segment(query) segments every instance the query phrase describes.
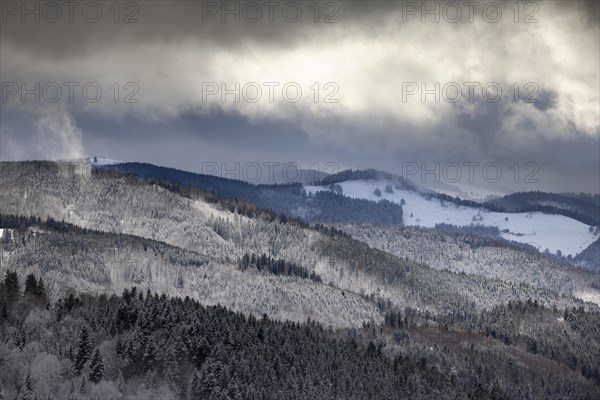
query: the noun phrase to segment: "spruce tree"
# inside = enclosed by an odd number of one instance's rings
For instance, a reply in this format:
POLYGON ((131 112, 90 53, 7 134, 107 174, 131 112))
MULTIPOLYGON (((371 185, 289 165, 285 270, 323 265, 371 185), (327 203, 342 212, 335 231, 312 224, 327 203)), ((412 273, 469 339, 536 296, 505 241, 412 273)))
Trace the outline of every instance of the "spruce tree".
POLYGON ((90 369, 89 376, 89 380, 95 384, 99 383, 102 379, 104 375, 104 364, 100 353, 98 349, 96 349, 91 359, 89 369, 90 369))
POLYGON ((46 292, 44 283, 42 278, 40 277, 38 281, 38 283, 37 288, 35 293, 37 297, 43 300, 46 300, 46 292))
POLYGON ((18 277, 17 273, 15 271, 7 270, 4 281, 4 288, 5 292, 6 300, 9 306, 17 300, 19 296, 20 288, 18 277))
POLYGON ((30 274, 26 276, 24 294, 30 294, 34 295, 36 294, 38 289, 38 285, 37 280, 34 274, 30 274))
POLYGON ((86 327, 83 327, 80 332, 77 349, 78 349, 74 364, 76 375, 80 375, 85 365, 90 358, 91 350, 89 340, 89 335, 86 327))

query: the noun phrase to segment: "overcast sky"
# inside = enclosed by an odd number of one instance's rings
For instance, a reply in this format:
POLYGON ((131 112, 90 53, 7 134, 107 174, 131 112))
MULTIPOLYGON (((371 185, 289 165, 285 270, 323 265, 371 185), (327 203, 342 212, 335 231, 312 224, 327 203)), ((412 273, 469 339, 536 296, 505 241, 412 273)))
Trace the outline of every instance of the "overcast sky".
MULTIPOLYGON (((121 160, 147 162, 201 172, 214 163, 233 169, 236 162, 293 162, 302 167, 366 168, 371 167, 397 173, 412 171, 413 179, 421 180, 421 168, 439 169, 441 182, 468 184, 471 171, 475 185, 496 185, 500 189, 599 192, 600 148, 600 46, 597 2, 572 1, 471 3, 467 2, 262 2, 136 1, 114 6, 114 1, 84 2, 70 10, 68 3, 3 2, 0 41, 1 107, 0 160, 51 159, 99 155, 121 160), (503 177, 495 182, 498 169, 503 177)), ((428 184, 436 179, 433 173, 425 176, 428 184)))

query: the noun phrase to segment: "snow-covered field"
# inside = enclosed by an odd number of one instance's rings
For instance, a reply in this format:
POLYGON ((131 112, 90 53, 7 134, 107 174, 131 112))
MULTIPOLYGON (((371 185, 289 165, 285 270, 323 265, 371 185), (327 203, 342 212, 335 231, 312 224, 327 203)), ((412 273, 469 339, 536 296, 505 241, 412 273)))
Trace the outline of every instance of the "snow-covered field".
MULTIPOLYGON (((393 189, 393 193, 385 193, 386 181, 347 181, 339 184, 343 190, 343 194, 349 197, 378 201, 384 199, 400 204, 404 199, 403 212, 403 218, 405 225, 427 227, 434 227, 438 223, 444 223, 462 226, 463 225, 478 224, 486 226, 497 226, 502 232, 502 236, 506 239, 529 244, 536 247, 541 251, 548 249, 552 254, 560 250, 562 254, 575 256, 586 248, 597 238, 589 230, 589 226, 566 216, 546 214, 540 212, 528 213, 511 213, 491 212, 481 209, 456 205, 436 199, 427 200, 418 193, 413 191, 393 189), (373 193, 377 187, 381 192, 381 196, 377 196, 373 193)), ((322 186, 305 186, 306 193, 311 193, 330 189, 322 186)))

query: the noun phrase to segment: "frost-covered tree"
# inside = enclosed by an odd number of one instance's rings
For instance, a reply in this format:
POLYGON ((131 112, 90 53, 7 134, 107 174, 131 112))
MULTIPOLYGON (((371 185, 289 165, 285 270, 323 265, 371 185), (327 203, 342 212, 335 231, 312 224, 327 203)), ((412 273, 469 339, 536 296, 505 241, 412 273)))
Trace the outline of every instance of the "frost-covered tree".
POLYGON ((77 375, 81 374, 82 371, 89 359, 91 354, 91 348, 89 334, 87 328, 84 326, 81 330, 79 336, 77 346, 77 353, 74 362, 74 368, 77 375))
POLYGON ((99 383, 102 379, 104 375, 104 363, 101 356, 100 351, 96 349, 91 359, 89 366, 89 380, 95 384, 99 383))

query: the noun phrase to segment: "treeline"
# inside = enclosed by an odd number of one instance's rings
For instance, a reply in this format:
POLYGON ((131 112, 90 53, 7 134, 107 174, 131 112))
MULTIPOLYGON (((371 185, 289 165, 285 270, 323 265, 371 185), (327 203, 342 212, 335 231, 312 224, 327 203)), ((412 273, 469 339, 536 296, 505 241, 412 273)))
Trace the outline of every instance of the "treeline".
POLYGON ((18 303, 23 303, 44 306, 48 303, 48 297, 43 279, 40 276, 39 281, 33 273, 26 276, 23 291, 21 291, 21 286, 18 275, 16 271, 7 270, 4 278, 0 283, 0 304, 2 305, 0 318, 4 319, 8 318, 8 310, 18 303))
MULTIPOLYGON (((463 235, 467 235, 467 237, 461 235, 460 239, 475 247, 486 246, 507 247, 524 251, 533 254, 538 254, 539 250, 533 245, 503 238, 498 227, 475 224, 459 226, 451 224, 440 223, 435 225, 435 229, 442 232, 463 235)), ((565 257, 545 252, 544 255, 553 259, 567 263, 574 264, 571 256, 565 257)))
POLYGON ((383 171, 379 171, 374 169, 358 170, 353 170, 349 169, 326 177, 321 182, 322 185, 330 185, 352 180, 385 180, 394 183, 397 189, 403 189, 416 190, 416 187, 406 179, 400 176, 383 171))
POLYGON ((559 193, 562 195, 575 198, 586 202, 591 204, 595 204, 596 206, 600 207, 600 193, 594 193, 596 194, 588 193, 581 192, 579 193, 559 193))
POLYGON ((148 164, 134 163, 125 163, 98 167, 93 170, 125 174, 140 177, 152 184, 156 184, 169 190, 190 198, 201 198, 208 202, 218 203, 224 208, 250 217, 270 215, 281 220, 285 218, 288 223, 293 222, 303 227, 306 223, 323 222, 357 222, 402 225, 402 206, 386 201, 377 202, 361 199, 354 199, 329 191, 321 191, 311 195, 306 195, 301 184, 255 185, 242 181, 192 173, 148 164))
MULTIPOLYGON (((366 346, 352 339, 338 339, 316 323, 281 322, 234 313, 220 306, 204 306, 193 300, 140 292, 133 288, 123 292, 122 296, 69 296, 49 305, 30 304, 24 296, 7 304, 0 322, 2 367, 0 371, 0 394, 6 398, 33 399, 183 399, 379 399, 506 399, 496 387, 489 390, 481 385, 466 386, 458 382, 454 374, 437 368, 420 358, 401 356, 387 358, 373 342, 366 346)), ((6 285, 0 287, 4 296, 6 285)))
POLYGON ((537 191, 530 192, 520 192, 512 194, 496 199, 484 203, 485 207, 492 211, 516 213, 525 212, 543 212, 564 215, 589 225, 594 226, 600 226, 600 205, 597 204, 597 195, 569 195, 554 193, 548 193, 537 191))
POLYGON ((435 224, 435 229, 447 233, 458 233, 462 234, 471 235, 493 239, 501 239, 501 236, 499 228, 494 226, 487 226, 476 224, 467 225, 463 226, 459 226, 451 224, 441 223, 435 224))
POLYGON ((309 279, 315 282, 322 283, 321 277, 313 271, 309 271, 305 268, 294 263, 287 262, 282 259, 275 259, 263 253, 260 257, 253 253, 250 256, 247 252, 241 258, 238 265, 241 270, 245 271, 250 268, 254 268, 259 271, 266 271, 272 274, 277 275, 297 276, 305 279, 309 279))
MULTIPOLYGON (((139 179, 151 185, 156 185, 187 198, 195 200, 201 200, 213 204, 218 204, 222 209, 252 218, 259 217, 265 217, 271 220, 278 220, 285 223, 294 223, 306 228, 306 223, 299 218, 287 215, 279 210, 262 203, 256 196, 255 186, 241 181, 224 179, 207 175, 202 175, 161 167, 154 166, 149 164, 125 163, 93 168, 93 173, 109 178, 118 177, 123 174, 139 179)), ((272 187, 279 187, 283 193, 293 192, 295 197, 300 195, 300 184, 293 186, 291 185, 272 185, 272 187)), ((256 187, 271 187, 267 185, 261 185, 256 187)), ((290 199, 282 199, 283 202, 290 199)))
POLYGON ((363 199, 353 199, 337 193, 329 191, 319 191, 304 198, 303 209, 305 212, 305 220, 312 222, 326 222, 333 223, 340 222, 369 223, 391 225, 403 225, 403 214, 401 205, 386 200, 374 201, 363 199))
POLYGON ((458 206, 463 206, 475 208, 480 208, 485 206, 476 201, 466 199, 462 199, 457 196, 455 197, 442 193, 436 193, 422 195, 427 199, 436 198, 442 201, 442 202, 446 201, 454 204, 458 206))
POLYGON ((89 233, 94 231, 88 229, 79 227, 71 224, 66 223, 63 221, 58 221, 50 217, 43 219, 39 217, 31 216, 25 216, 0 213, 0 228, 7 229, 12 229, 23 230, 34 226, 61 233, 71 232, 78 233, 89 233))

